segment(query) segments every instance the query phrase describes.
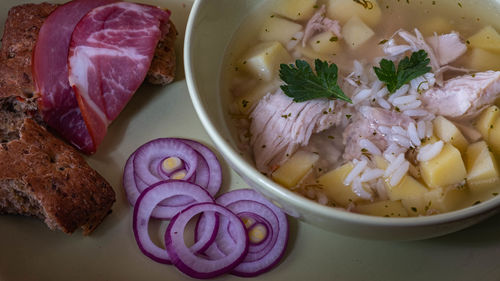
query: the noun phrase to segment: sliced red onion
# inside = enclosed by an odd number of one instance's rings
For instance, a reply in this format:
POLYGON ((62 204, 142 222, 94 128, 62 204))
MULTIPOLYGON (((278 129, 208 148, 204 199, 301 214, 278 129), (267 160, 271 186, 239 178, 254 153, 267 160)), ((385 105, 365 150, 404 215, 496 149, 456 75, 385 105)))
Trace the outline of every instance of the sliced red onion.
MULTIPOLYGON (((219 190, 221 186, 222 180, 222 170, 219 162, 215 154, 209 148, 202 144, 198 142, 192 140, 184 139, 178 139, 187 144, 199 153, 206 162, 208 169, 208 173, 209 179, 206 188, 211 195, 215 196, 219 190)), ((198 169, 196 177, 198 178, 201 175, 198 175, 198 169)), ((200 184, 200 185, 205 187, 205 185, 200 184)))
POLYGON ((198 203, 190 206, 174 217, 167 228, 165 236, 165 245, 172 262, 179 270, 192 277, 197 278, 210 278, 215 277, 229 271, 240 263, 244 258, 248 250, 248 239, 245 227, 242 222, 236 215, 226 208, 213 203, 198 203), (195 216, 202 212, 217 212, 220 216, 220 220, 224 219, 229 224, 233 226, 235 235, 237 240, 230 252, 225 256, 219 259, 208 259, 195 253, 185 245, 184 238, 184 231, 189 221, 195 216))
MULTIPOLYGON (((150 141, 137 149, 128 159, 124 169, 123 185, 130 203, 134 205, 137 198, 141 192, 151 185, 151 182, 155 182, 168 179, 172 176, 172 172, 179 171, 177 170, 168 172, 164 170, 162 166, 164 160, 170 157, 178 157, 182 162, 182 169, 186 169, 186 175, 183 180, 191 181, 203 187, 213 196, 217 193, 221 185, 222 179, 222 174, 220 165, 214 153, 208 148, 202 144, 192 140, 171 138, 163 138, 150 141), (187 151, 183 158, 175 153, 171 153, 172 149, 178 152, 187 151), (161 151, 157 150, 169 145, 173 146, 169 148, 161 151), (145 160, 136 160, 137 154, 145 160), (185 159, 196 159, 196 161, 189 161, 185 159), (196 162, 195 170, 191 169, 196 162), (192 149, 186 149, 186 145, 192 149), (138 165, 141 169, 135 169, 138 165), (184 149, 178 150, 179 147, 184 149), (146 177, 149 181, 144 180, 146 177)), ((185 206, 194 202, 190 197, 182 196, 174 196, 164 201, 159 205, 176 207, 185 206)))
POLYGON ((195 150, 185 143, 175 139, 169 138, 161 138, 150 141, 138 148, 134 154, 133 165, 136 177, 144 182, 148 186, 153 184, 159 181, 169 179, 161 173, 158 172, 158 165, 162 165, 160 160, 174 156, 182 159, 187 169, 186 177, 184 178, 188 179, 194 176, 198 163, 198 155, 195 150))
MULTIPOLYGON (((236 267, 232 272, 235 275, 247 277, 255 276, 267 271, 277 264, 283 255, 285 251, 288 238, 288 222, 284 212, 261 195, 255 191, 250 189, 239 189, 221 195, 216 201, 219 204, 227 207, 234 212, 241 218, 250 217, 258 223, 261 223, 267 227, 269 227, 266 239, 259 243, 251 243, 249 247, 249 252, 241 264, 236 267), (256 216, 250 216, 252 212, 256 216)), ((227 233, 232 236, 232 229, 227 233)), ((218 241, 217 237, 214 244, 218 241)))
MULTIPOLYGON (((213 200, 206 190, 194 184, 188 182, 175 180, 169 180, 156 183, 142 192, 138 198, 134 207, 133 222, 133 230, 136 241, 140 249, 145 255, 158 262, 169 264, 170 258, 167 251, 157 246, 152 242, 148 232, 148 223, 153 214, 157 209, 157 205, 162 201, 172 196, 179 195, 186 195, 191 196, 196 202, 213 202, 213 200)), ((215 238, 218 221, 215 219, 206 219, 206 230, 198 241, 192 247, 194 252, 207 247, 207 244, 211 244, 215 238)))
POLYGON ((139 191, 135 181, 134 170, 133 165, 133 161, 135 154, 133 154, 135 153, 131 154, 126 163, 124 168, 123 179, 123 186, 127 196, 127 198, 129 202, 132 206, 134 206, 140 194, 140 191, 139 191))

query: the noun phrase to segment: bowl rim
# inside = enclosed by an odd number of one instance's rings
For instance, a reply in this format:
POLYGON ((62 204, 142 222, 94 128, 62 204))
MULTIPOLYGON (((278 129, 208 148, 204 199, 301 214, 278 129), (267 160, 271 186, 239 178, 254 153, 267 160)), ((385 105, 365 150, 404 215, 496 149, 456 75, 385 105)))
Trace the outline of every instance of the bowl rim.
MULTIPOLYGON (((195 0, 189 16, 184 39, 184 64, 187 87, 195 110, 203 126, 219 151, 227 161, 240 169, 249 178, 251 178, 270 193, 288 203, 301 209, 307 209, 308 212, 320 215, 325 218, 338 220, 343 222, 370 225, 393 227, 428 226, 447 223, 464 220, 478 215, 487 213, 496 209, 500 209, 500 196, 488 200, 479 204, 453 211, 445 213, 427 216, 409 217, 382 217, 360 214, 341 210, 331 207, 322 205, 314 201, 293 192, 286 188, 279 185, 259 172, 242 157, 238 151, 234 150, 228 142, 216 129, 213 122, 201 102, 199 89, 195 82, 197 78, 193 71, 195 65, 192 60, 193 46, 193 36, 196 32, 195 25, 202 6, 209 0, 195 0)), ((220 71, 217 75, 220 82, 220 71)))

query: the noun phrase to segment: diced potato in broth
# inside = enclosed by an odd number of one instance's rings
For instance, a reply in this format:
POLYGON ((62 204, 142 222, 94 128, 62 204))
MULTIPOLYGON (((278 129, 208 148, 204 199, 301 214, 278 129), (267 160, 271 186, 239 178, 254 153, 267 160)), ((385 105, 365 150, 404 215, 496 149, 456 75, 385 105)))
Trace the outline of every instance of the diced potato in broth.
POLYGON ((441 188, 460 185, 464 184, 466 177, 466 169, 459 150, 449 143, 446 143, 438 155, 430 160, 426 161, 420 163, 420 168, 424 182, 431 188, 441 188))
POLYGON ((353 16, 344 26, 342 32, 344 38, 346 43, 350 48, 355 49, 359 47, 371 38, 375 34, 373 30, 368 26, 359 18, 357 16, 353 16))
POLYGON ((267 19, 260 31, 259 35, 259 39, 263 41, 278 41, 285 46, 291 40, 298 40, 294 36, 303 29, 302 25, 286 19, 275 16, 272 16, 267 19))
POLYGON ((331 18, 339 20, 343 24, 350 20, 353 17, 357 17, 368 24, 370 26, 375 26, 381 19, 381 10, 379 5, 376 0, 364 1, 340 0, 329 0, 327 5, 328 7, 328 14, 331 18))
POLYGON ((482 190, 494 188, 500 186, 500 176, 497 162, 493 154, 486 143, 487 142, 482 141, 469 145, 466 157, 467 159, 467 184, 471 192, 481 192, 482 190))
POLYGON ((468 42, 469 42, 471 47, 478 48, 493 52, 500 53, 500 35, 490 24, 482 29, 472 36, 468 38, 468 42))
POLYGON ((276 181, 285 186, 289 188, 293 187, 312 169, 314 165, 318 160, 319 156, 317 154, 305 151, 299 150, 287 161, 275 171, 272 174, 272 179, 276 181))

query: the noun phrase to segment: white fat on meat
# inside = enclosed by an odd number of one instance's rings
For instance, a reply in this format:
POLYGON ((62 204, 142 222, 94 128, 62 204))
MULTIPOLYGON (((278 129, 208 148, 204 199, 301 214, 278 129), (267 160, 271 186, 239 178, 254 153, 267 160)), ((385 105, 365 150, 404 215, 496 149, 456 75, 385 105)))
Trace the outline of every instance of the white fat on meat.
POLYGON ((257 169, 262 172, 269 172, 287 160, 287 156, 291 156, 298 148, 308 145, 311 135, 320 132, 334 126, 340 125, 345 117, 345 111, 350 109, 345 108, 343 102, 325 99, 317 99, 304 102, 295 102, 280 89, 277 92, 268 94, 261 99, 250 115, 251 122, 250 129, 251 138, 250 142, 257 169))
POLYGON ((427 110, 437 115, 442 115, 451 118, 471 119, 478 115, 481 111, 496 100, 500 95, 500 71, 488 71, 456 77, 446 81, 442 87, 435 87, 430 89, 422 94, 421 98, 427 110))
POLYGON ((329 31, 331 32, 340 39, 342 38, 341 33, 341 27, 338 21, 330 19, 331 18, 326 17, 326 10, 325 5, 322 5, 320 9, 315 13, 307 23, 305 29, 304 35, 302 41, 302 45, 305 46, 310 38, 317 33, 322 32, 329 31))
POLYGON ((399 127, 403 130, 407 130, 410 123, 414 123, 415 121, 409 117, 401 113, 379 108, 367 106, 363 106, 358 109, 361 114, 358 114, 355 120, 344 130, 343 137, 343 142, 345 146, 345 149, 343 157, 346 160, 360 159, 363 153, 360 143, 361 140, 368 140, 376 146, 380 151, 384 151, 390 144, 395 143, 394 138, 397 134, 389 134, 380 128, 386 128, 399 127))

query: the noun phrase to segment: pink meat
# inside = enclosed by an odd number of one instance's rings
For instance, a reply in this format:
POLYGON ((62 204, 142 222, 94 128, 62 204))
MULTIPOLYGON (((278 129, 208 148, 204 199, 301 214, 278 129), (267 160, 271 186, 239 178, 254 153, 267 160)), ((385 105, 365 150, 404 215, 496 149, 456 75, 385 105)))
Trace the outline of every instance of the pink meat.
POLYGON ((302 45, 305 46, 308 40, 314 35, 319 32, 330 31, 340 39, 342 38, 341 32, 341 28, 339 22, 326 17, 326 10, 325 5, 322 5, 320 9, 315 13, 307 23, 305 29, 304 36, 302 40, 302 45))
POLYGON ((99 7, 88 13, 78 24, 73 31, 68 58, 69 74, 69 82, 75 91, 77 100, 95 148, 102 141, 107 131, 107 127, 118 115, 144 80, 154 55, 155 48, 162 35, 161 27, 166 26, 170 13, 156 7, 124 2, 120 2, 99 7))
POLYGON ((434 87, 423 93, 421 98, 426 108, 432 113, 456 119, 471 119, 478 115, 481 111, 496 100, 500 95, 500 71, 488 71, 484 72, 479 72, 472 75, 464 75, 447 80, 442 87, 434 87))
POLYGON ((252 147, 257 169, 266 173, 271 171, 288 159, 287 156, 292 155, 299 147, 306 146, 309 142, 311 135, 322 131, 330 127, 339 125, 346 117, 342 112, 346 109, 342 108, 343 102, 324 99, 317 99, 298 103, 293 101, 293 99, 287 96, 279 89, 276 93, 267 95, 261 99, 250 115, 252 121, 250 127, 251 139, 250 143, 252 147))
POLYGON ((95 147, 89 134, 73 91, 68 81, 67 56, 72 32, 80 19, 91 10, 99 6, 115 2, 115 0, 74 0, 57 8, 45 21, 40 30, 33 54, 32 72, 37 96, 39 96, 38 103, 44 119, 47 124, 54 129, 75 146, 85 152, 90 153, 95 152, 95 147))
POLYGON ((362 154, 362 150, 359 141, 363 139, 368 139, 382 151, 383 151, 393 142, 390 137, 381 132, 379 128, 381 126, 388 127, 399 126, 406 130, 410 123, 414 122, 411 118, 401 113, 373 107, 364 106, 359 109, 360 113, 354 122, 347 126, 343 134, 343 141, 345 146, 346 146, 343 157, 346 160, 359 159, 362 154))
POLYGON ((454 61, 461 56, 467 51, 467 47, 461 40, 458 33, 452 32, 453 33, 432 36, 426 39, 429 44, 435 52, 437 58, 441 66, 446 65, 454 61))

